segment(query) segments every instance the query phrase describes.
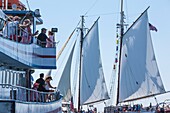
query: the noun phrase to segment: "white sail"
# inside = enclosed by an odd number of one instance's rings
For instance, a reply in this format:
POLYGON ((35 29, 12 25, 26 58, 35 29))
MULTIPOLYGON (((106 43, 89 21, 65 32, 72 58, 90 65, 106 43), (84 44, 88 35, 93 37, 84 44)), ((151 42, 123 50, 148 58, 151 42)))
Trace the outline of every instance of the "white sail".
POLYGON ((75 44, 74 44, 68 59, 66 63, 65 67, 62 74, 58 85, 58 90, 59 88, 60 92, 63 96, 63 100, 68 102, 69 101, 70 101, 72 95, 71 92, 71 85, 70 81, 71 77, 71 67, 72 59, 74 51, 75 44))
POLYGON ((102 64, 100 54, 99 40, 98 25, 98 21, 96 21, 96 22, 92 27, 83 40, 82 57, 82 71, 80 89, 80 103, 81 105, 86 104, 97 102, 102 100, 109 99, 103 72, 102 64))
POLYGON ((152 96, 159 94, 166 92, 165 91, 160 75, 157 64, 153 48, 150 31, 149 26, 147 11, 132 25, 132 26, 125 34, 123 37, 122 44, 121 60, 120 69, 120 79, 119 98, 119 102, 131 100, 134 100, 147 97, 152 96))

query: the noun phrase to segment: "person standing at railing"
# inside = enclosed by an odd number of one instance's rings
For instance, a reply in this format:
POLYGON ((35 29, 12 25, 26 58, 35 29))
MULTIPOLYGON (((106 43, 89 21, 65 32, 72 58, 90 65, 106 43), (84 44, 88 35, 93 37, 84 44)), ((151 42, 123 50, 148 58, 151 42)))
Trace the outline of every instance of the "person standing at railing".
POLYGON ((48 31, 48 36, 51 41, 50 41, 46 39, 46 43, 47 41, 46 47, 54 47, 54 41, 55 43, 54 37, 54 33, 50 31, 48 31))
POLYGON ((8 16, 7 21, 6 20, 5 25, 3 29, 3 35, 5 38, 9 38, 10 39, 11 32, 12 24, 13 16, 8 16))
POLYGON ((45 86, 46 90, 49 90, 52 92, 54 92, 54 90, 51 90, 49 89, 51 88, 56 89, 56 87, 53 87, 50 82, 52 79, 52 77, 50 76, 46 76, 45 79, 45 83, 46 85, 45 86))
POLYGON ((39 83, 34 83, 32 89, 36 90, 34 91, 32 91, 31 94, 31 101, 36 101, 34 102, 39 101, 39 97, 38 92, 36 92, 39 87, 39 83))
POLYGON ((32 42, 32 37, 38 34, 38 30, 33 34, 32 35, 31 28, 31 21, 29 19, 25 19, 22 25, 19 26, 23 28, 23 32, 22 30, 23 34, 22 32, 22 38, 21 42, 23 43, 27 43, 28 44, 32 42))
MULTIPOLYGON (((38 91, 43 92, 48 92, 45 88, 45 80, 43 79, 44 77, 44 73, 41 73, 40 76, 40 78, 36 80, 36 83, 39 83, 39 87, 37 89, 38 91)), ((45 102, 45 94, 41 94, 43 95, 40 94, 40 102, 41 101, 45 102)))
POLYGON ((41 73, 40 76, 40 78, 36 80, 36 83, 39 83, 39 86, 37 90, 40 91, 46 92, 45 85, 45 80, 43 79, 44 77, 44 73, 41 73))
MULTIPOLYGON (((45 85, 46 83, 45 88, 48 92, 54 92, 54 90, 51 90, 51 88, 56 89, 56 87, 53 87, 50 82, 52 79, 52 77, 48 75, 46 75, 45 80, 45 85)), ((51 101, 52 99, 50 94, 47 94, 46 97, 46 101, 51 101)))
POLYGON ((47 39, 50 43, 52 41, 47 37, 46 33, 47 29, 46 28, 42 28, 41 31, 42 32, 38 35, 37 40, 37 44, 41 46, 42 47, 46 47, 46 41, 47 39))
POLYGON ((19 23, 21 18, 18 16, 14 16, 13 21, 12 27, 11 32, 12 30, 12 35, 10 35, 10 38, 15 41, 20 42, 21 41, 21 37, 18 37, 19 33, 19 23))

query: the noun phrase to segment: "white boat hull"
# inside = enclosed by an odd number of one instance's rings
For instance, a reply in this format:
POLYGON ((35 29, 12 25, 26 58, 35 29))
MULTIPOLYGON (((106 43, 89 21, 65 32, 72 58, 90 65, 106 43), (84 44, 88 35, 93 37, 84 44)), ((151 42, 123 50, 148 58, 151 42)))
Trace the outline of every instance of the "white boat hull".
POLYGON ((56 102, 44 103, 45 104, 41 103, 18 103, 16 102, 15 106, 15 110, 16 112, 14 113, 62 113, 61 102, 61 100, 60 100, 56 102))
POLYGON ((20 43, 13 41, 10 40, 1 36, 0 37, 0 59, 0 64, 2 65, 6 65, 11 67, 24 68, 44 69, 56 69, 56 48, 43 48, 33 43, 31 44, 26 44, 20 43))

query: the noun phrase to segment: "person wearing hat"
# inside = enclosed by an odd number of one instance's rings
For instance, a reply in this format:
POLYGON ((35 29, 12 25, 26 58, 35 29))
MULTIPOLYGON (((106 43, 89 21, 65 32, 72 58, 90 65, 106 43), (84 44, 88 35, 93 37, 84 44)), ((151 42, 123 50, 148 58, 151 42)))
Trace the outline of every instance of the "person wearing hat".
POLYGON ((21 41, 21 37, 19 35, 20 30, 19 23, 21 19, 22 18, 18 16, 14 16, 13 19, 12 29, 11 30, 12 34, 10 35, 10 39, 14 40, 15 41, 20 42, 21 41))
POLYGON ((12 34, 12 30, 11 29, 13 25, 13 21, 12 23, 13 19, 13 16, 8 16, 5 22, 5 24, 3 30, 3 36, 10 39, 10 35, 12 34))
POLYGON ((55 43, 54 37, 54 33, 52 31, 48 31, 48 37, 51 41, 46 40, 47 44, 46 43, 46 47, 54 47, 54 41, 55 43))
POLYGON ((51 88, 55 89, 57 87, 53 87, 50 82, 52 79, 52 77, 47 75, 45 78, 45 82, 46 86, 45 85, 46 90, 52 91, 54 91, 49 89, 51 88))
POLYGON ((22 25, 21 23, 20 26, 21 27, 25 30, 21 31, 23 32, 22 35, 23 33, 21 42, 24 43, 31 43, 32 41, 32 37, 38 34, 39 31, 38 30, 34 33, 32 33, 31 27, 31 23, 30 19, 25 19, 22 25))
MULTIPOLYGON (((55 91, 50 89, 50 88, 54 88, 55 89, 57 87, 53 87, 50 82, 52 79, 52 77, 47 75, 45 78, 45 85, 46 83, 45 88, 48 92, 53 92, 55 91)), ((50 94, 47 94, 46 97, 46 101, 51 101, 52 99, 50 94)))
POLYGON ((46 47, 46 40, 51 41, 49 42, 53 42, 47 37, 46 33, 47 29, 46 28, 42 28, 41 31, 42 32, 38 35, 37 40, 37 44, 41 46, 42 47, 46 47))

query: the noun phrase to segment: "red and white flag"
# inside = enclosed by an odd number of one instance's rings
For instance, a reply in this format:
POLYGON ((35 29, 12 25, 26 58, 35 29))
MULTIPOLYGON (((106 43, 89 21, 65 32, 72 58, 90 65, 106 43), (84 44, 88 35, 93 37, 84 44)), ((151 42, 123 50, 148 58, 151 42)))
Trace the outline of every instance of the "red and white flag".
POLYGON ((156 31, 157 32, 158 31, 156 27, 149 23, 149 26, 150 30, 156 31))

